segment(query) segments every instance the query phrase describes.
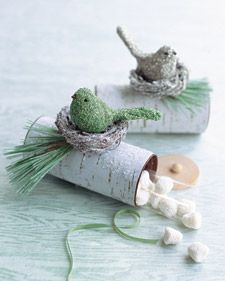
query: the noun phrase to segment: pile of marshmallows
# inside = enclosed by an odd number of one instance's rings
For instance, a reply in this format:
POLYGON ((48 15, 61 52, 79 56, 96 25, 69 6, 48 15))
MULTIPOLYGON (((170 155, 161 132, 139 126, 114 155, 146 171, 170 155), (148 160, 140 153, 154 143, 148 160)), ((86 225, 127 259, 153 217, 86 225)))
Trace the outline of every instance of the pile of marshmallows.
MULTIPOLYGON (((168 193, 172 190, 174 186, 174 182, 171 178, 164 176, 155 176, 156 179, 154 183, 151 181, 149 173, 147 170, 144 170, 141 175, 138 186, 136 198, 136 202, 137 206, 141 206, 149 204, 152 208, 156 210, 168 218, 175 218, 181 221, 183 225, 189 228, 196 229, 200 229, 202 221, 202 217, 200 213, 195 211, 196 207, 194 202, 186 199, 178 200, 168 196, 168 193)), ((196 262, 200 262, 204 261, 207 257, 209 252, 209 248, 205 245, 199 242, 195 242, 188 247, 188 253, 191 258, 196 262)), ((170 227, 166 227, 164 233, 163 240, 166 245, 176 244, 180 242, 183 238, 182 233, 170 227)))

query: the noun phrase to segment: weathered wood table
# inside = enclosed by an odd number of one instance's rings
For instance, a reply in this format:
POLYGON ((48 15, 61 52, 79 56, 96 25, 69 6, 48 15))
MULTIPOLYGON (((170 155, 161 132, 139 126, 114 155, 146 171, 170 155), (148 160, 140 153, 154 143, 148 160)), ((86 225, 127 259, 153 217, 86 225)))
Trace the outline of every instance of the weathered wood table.
MULTIPOLYGON (((125 24, 139 41, 144 50, 155 50, 163 44, 173 45, 183 61, 191 68, 191 78, 209 77, 213 88, 211 118, 208 130, 202 135, 129 135, 126 141, 154 151, 158 154, 181 153, 190 156, 200 165, 201 177, 198 187, 174 194, 178 197, 194 198, 203 216, 203 228, 198 231, 188 230, 174 222, 161 217, 146 210, 140 210, 142 217, 142 225, 132 233, 142 236, 150 237, 160 235, 164 226, 174 226, 184 232, 184 242, 176 247, 151 246, 123 240, 110 230, 88 231, 78 233, 71 238, 75 262, 74 280, 115 281, 176 280, 187 281, 191 280, 218 281, 225 280, 225 254, 224 249, 225 225, 225 131, 224 96, 225 36, 224 3, 220 1, 117 1, 22 1, 1 1, 0 16, 0 114, 1 134, 0 141, 1 149, 17 144, 24 136, 25 132, 22 128, 27 120, 33 120, 38 116, 44 114, 54 117, 61 107, 69 103, 71 94, 80 86, 92 87, 99 83, 128 83, 128 71, 135 66, 135 62, 116 36, 115 29, 118 24, 125 24), (186 257, 187 246, 194 241, 200 241, 210 246, 210 256, 204 264, 195 264, 186 257)), ((47 176, 32 194, 22 197, 15 193, 10 186, 5 168, 8 162, 1 154, 0 168, 0 281, 60 281, 65 280, 68 264, 64 243, 65 235, 68 229, 81 223, 110 222, 114 212, 125 205, 52 177, 47 176)))

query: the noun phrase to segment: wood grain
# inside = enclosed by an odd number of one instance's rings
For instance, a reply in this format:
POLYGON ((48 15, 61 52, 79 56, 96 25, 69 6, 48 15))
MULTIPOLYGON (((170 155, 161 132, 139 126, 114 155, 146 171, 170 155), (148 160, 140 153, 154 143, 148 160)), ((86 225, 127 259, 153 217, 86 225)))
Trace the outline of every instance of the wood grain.
MULTIPOLYGON (((124 24, 135 36, 144 50, 154 51, 164 44, 172 45, 186 65, 191 69, 191 78, 209 77, 214 90, 212 97, 212 110, 209 128, 202 136, 186 135, 128 135, 126 142, 151 150, 160 155, 173 153, 186 154, 197 162, 201 170, 201 177, 198 188, 174 192, 175 197, 183 197, 195 199, 203 217, 203 228, 197 232, 185 229, 176 223, 144 209, 140 210, 142 217, 142 225, 132 233, 147 237, 158 237, 165 226, 174 226, 184 232, 184 242, 176 247, 148 246, 123 240, 109 230, 89 231, 77 233, 71 240, 75 257, 75 265, 74 280, 117 281, 169 280, 174 281, 223 281, 225 276, 223 243, 225 235, 224 223, 225 219, 224 165, 225 161, 224 104, 225 25, 223 1, 141 1, 107 1, 24 1, 1 1, 0 18, 0 112, 1 131, 0 144, 2 149, 17 144, 24 136, 25 132, 22 128, 27 120, 32 120, 41 115, 55 116, 62 106, 68 104, 73 93, 80 86, 93 87, 101 83, 127 84, 129 70, 135 66, 135 62, 120 42, 115 32, 115 27, 119 24, 124 24), (200 241, 210 246, 210 254, 207 262, 199 266, 186 259, 187 246, 194 241, 200 241)), ((14 193, 9 184, 5 168, 8 162, 1 153, 0 170, 0 281, 64 281, 68 266, 68 262, 65 252, 64 240, 66 232, 70 227, 83 223, 110 222, 114 212, 125 205, 50 176, 46 177, 31 195, 22 197, 14 193)))

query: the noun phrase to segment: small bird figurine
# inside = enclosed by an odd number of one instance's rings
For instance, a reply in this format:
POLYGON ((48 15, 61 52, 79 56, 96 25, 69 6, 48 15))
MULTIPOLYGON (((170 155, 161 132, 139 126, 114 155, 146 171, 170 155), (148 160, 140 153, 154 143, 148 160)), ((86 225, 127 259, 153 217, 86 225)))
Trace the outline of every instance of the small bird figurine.
POLYGON ((137 71, 145 80, 150 81, 155 81, 163 79, 168 79, 176 75, 176 70, 178 59, 175 52, 172 48, 168 46, 164 46, 160 48, 157 52, 153 53, 145 53, 140 50, 133 42, 133 41, 129 36, 127 32, 121 27, 117 27, 117 32, 119 36, 127 47, 132 55, 136 58, 137 62, 137 71))
POLYGON ((72 97, 72 102, 70 106, 70 114, 71 120, 75 126, 76 126, 82 131, 90 133, 99 133, 103 132, 111 125, 116 122, 121 121, 141 119, 145 119, 146 120, 150 119, 155 121, 160 120, 161 114, 158 110, 152 109, 147 109, 142 107, 138 108, 125 109, 112 109, 98 97, 94 94, 93 94, 91 90, 87 88, 80 88, 72 97))

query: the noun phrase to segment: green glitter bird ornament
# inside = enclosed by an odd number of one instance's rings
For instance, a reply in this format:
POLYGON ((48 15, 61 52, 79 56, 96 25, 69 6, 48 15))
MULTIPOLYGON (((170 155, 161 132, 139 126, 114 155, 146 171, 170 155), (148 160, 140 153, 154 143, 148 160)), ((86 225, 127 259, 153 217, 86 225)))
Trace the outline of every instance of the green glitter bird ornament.
POLYGON ((143 119, 147 120, 151 119, 156 121, 160 119, 161 113, 157 110, 151 108, 147 109, 143 107, 126 109, 127 108, 119 109, 112 109, 98 97, 94 94, 93 94, 91 90, 87 88, 80 88, 72 97, 72 102, 70 106, 70 114, 71 120, 75 126, 76 126, 82 131, 90 133, 100 133, 105 131, 108 127, 114 123, 121 121, 126 121, 130 120, 143 119))

